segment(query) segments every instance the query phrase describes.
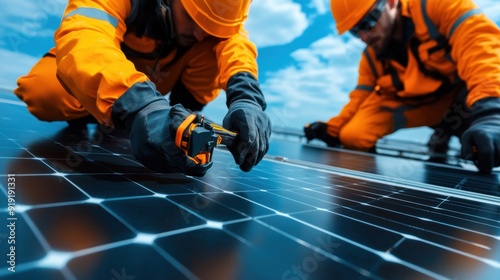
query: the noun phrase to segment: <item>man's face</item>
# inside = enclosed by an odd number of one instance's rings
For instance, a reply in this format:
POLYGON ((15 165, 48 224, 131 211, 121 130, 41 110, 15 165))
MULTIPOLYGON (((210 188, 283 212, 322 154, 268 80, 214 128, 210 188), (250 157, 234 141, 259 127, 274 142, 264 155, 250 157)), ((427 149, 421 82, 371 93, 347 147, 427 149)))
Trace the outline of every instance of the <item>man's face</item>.
POLYGON ((386 4, 382 6, 377 4, 381 2, 376 3, 359 23, 353 28, 355 31, 351 30, 352 34, 358 37, 369 46, 373 48, 377 54, 383 52, 387 47, 393 33, 394 21, 394 13, 389 12, 393 10, 389 8, 387 1, 382 1, 386 4), (379 14, 377 17, 377 8, 379 10, 379 14))
POLYGON ((205 32, 197 25, 184 8, 180 0, 171 0, 172 18, 175 28, 175 39, 178 45, 182 47, 189 47, 202 40, 210 35, 205 32))

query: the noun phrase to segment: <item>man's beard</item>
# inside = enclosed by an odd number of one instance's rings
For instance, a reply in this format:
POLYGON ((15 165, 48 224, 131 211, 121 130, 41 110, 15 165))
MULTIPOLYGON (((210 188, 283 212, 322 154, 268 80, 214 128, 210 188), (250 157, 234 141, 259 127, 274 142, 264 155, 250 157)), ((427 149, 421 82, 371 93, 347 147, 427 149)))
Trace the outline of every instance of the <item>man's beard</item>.
POLYGON ((398 23, 394 22, 391 27, 391 29, 389 35, 383 38, 379 49, 377 50, 376 51, 376 55, 378 56, 382 54, 387 50, 389 46, 395 42, 394 37, 395 39, 396 27, 398 23))

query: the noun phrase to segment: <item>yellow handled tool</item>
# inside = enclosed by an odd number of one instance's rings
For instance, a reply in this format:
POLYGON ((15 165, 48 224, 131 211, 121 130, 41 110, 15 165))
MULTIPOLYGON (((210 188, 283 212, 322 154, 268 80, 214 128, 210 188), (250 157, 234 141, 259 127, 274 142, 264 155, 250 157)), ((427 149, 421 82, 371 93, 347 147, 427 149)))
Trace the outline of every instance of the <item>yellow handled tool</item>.
POLYGON ((226 129, 219 125, 205 121, 203 116, 199 116, 191 113, 179 126, 177 129, 175 137, 175 145, 179 148, 184 151, 189 158, 198 164, 206 164, 211 162, 214 148, 221 144, 228 146, 232 146, 238 134, 237 133, 226 129))

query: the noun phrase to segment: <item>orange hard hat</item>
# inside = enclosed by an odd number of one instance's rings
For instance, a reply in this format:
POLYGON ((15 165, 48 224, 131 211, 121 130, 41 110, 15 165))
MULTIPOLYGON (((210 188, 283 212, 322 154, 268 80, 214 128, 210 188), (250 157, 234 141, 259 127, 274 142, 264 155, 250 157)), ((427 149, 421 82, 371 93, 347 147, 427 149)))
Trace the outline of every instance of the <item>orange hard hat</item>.
POLYGON ((336 27, 339 34, 341 34, 351 29, 367 14, 371 7, 375 4, 376 0, 330 0, 330 4, 332 13, 336 23, 336 27))
POLYGON ((188 13, 191 17, 206 33, 219 38, 228 38, 239 32, 247 17, 251 0, 181 0, 181 2, 188 13))

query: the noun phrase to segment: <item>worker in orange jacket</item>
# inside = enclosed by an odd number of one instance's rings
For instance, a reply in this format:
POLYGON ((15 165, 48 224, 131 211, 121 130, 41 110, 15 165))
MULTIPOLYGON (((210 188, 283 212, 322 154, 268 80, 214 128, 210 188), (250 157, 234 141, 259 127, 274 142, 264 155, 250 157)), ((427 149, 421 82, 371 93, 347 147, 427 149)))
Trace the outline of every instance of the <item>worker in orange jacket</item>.
POLYGON ((331 146, 338 146, 363 151, 373 151, 377 140, 402 128, 429 126, 435 129, 429 143, 438 150, 445 151, 451 134, 460 137, 463 157, 474 161, 480 172, 490 173, 493 167, 500 166, 500 29, 470 0, 359 0, 355 1, 331 0, 331 8, 339 35, 347 31, 367 44, 360 61, 357 85, 350 95, 350 100, 338 115, 325 122, 316 122, 306 125, 304 129, 307 139, 319 138, 331 146))
POLYGON ((26 103, 30 112, 42 121, 66 120, 70 123, 77 123, 94 117, 100 124, 129 131, 132 152, 138 160, 150 169, 161 172, 180 172, 202 176, 212 164, 197 164, 174 144, 176 127, 191 113, 183 108, 198 112, 209 102, 217 97, 221 89, 226 91, 228 111, 223 121, 224 128, 240 133, 237 142, 229 148, 241 170, 248 171, 260 161, 267 151, 271 128, 270 120, 264 111, 267 106, 257 79, 256 46, 249 40, 243 25, 246 20, 251 0, 232 1, 228 0, 153 0, 69 0, 60 26, 55 33, 55 46, 31 70, 29 74, 18 79, 18 86, 15 90, 16 95, 26 103), (170 92, 170 105, 165 97, 170 92), (169 110, 174 104, 176 110, 169 110))

